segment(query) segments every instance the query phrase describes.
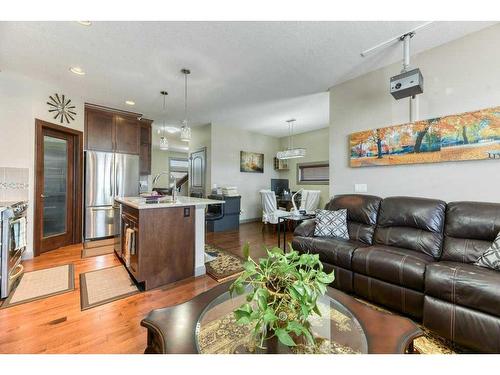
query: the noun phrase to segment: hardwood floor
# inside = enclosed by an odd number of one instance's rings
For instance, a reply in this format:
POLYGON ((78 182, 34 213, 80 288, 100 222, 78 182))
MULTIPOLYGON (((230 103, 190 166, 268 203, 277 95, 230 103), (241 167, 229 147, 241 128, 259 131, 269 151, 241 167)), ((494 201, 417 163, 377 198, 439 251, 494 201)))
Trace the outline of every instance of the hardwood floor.
MULTIPOLYGON (((19 305, 0 310, 0 353, 142 353, 146 346, 146 329, 139 324, 143 317, 152 309, 175 305, 186 301, 218 284, 208 276, 194 278, 142 293, 84 311, 80 310, 79 274, 85 272, 109 267, 121 264, 113 254, 81 259, 82 245, 72 245, 43 254, 36 258, 23 262, 26 271, 34 270, 71 263, 75 265, 75 291, 32 302, 19 305)), ((277 245, 277 235, 271 230, 261 231, 262 223, 242 224, 239 232, 207 233, 207 243, 211 244, 241 255, 241 247, 248 241, 251 246, 251 255, 257 257, 264 255, 263 245, 272 246, 277 245)))

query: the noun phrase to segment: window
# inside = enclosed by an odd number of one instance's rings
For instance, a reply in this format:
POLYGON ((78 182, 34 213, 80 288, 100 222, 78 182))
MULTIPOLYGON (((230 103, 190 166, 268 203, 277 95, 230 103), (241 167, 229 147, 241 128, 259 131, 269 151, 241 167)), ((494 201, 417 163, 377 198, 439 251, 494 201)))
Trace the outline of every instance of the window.
POLYGON ((188 171, 188 167, 189 163, 187 158, 169 158, 169 171, 172 172, 183 172, 187 173, 188 171))
POLYGON ((325 162, 305 163, 297 163, 297 183, 304 185, 310 184, 327 185, 329 184, 329 164, 326 160, 325 162))

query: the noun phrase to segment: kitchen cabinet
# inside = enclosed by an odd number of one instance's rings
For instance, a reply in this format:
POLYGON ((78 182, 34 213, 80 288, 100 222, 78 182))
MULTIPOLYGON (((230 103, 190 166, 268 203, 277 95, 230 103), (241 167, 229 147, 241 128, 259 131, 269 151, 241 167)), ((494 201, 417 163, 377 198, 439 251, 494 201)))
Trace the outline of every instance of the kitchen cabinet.
POLYGON ((139 147, 140 127, 137 118, 129 118, 121 116, 115 116, 115 152, 125 153, 130 154, 139 154, 139 147))
POLYGON ((142 119, 140 126, 140 159, 139 157, 140 165, 140 174, 144 176, 145 175, 151 175, 151 162, 152 140, 152 120, 142 119))
POLYGON ((147 290, 194 276, 195 228, 195 206, 162 208, 156 207, 138 209, 125 204, 121 204, 121 235, 120 244, 116 253, 137 282, 141 284, 147 290), (127 243, 126 237, 127 229, 132 230, 131 240, 133 244, 129 249, 125 247, 127 243))
POLYGON ((109 152, 113 152, 114 146, 114 115, 109 112, 99 111, 85 108, 85 148, 89 150, 109 152))
POLYGON ((141 122, 138 119, 139 114, 116 111, 111 109, 91 106, 85 106, 85 142, 86 150, 123 153, 139 155, 140 151, 141 122))

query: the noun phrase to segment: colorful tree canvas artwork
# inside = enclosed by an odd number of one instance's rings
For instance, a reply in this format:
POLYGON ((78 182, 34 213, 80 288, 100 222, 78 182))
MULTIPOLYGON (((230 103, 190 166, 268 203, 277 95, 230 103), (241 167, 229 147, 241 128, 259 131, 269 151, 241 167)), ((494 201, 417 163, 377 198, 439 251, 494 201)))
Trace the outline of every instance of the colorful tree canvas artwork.
POLYGON ((491 108, 410 123, 354 133, 350 135, 350 167, 356 167, 442 162, 451 161, 493 159, 500 160, 500 106, 491 108))

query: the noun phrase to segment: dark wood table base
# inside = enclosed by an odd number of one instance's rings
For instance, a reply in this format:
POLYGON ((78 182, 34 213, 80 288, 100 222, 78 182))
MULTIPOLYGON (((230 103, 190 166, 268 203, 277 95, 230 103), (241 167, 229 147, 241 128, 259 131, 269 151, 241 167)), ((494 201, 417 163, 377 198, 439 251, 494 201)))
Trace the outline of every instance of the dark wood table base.
MULTIPOLYGON (((164 353, 179 354, 194 354, 198 353, 195 340, 195 331, 198 320, 205 307, 218 296, 226 292, 232 281, 219 285, 185 303, 167 308, 153 310, 141 321, 141 325, 147 328, 147 347, 144 353, 149 354, 155 353, 160 354, 164 353)), ((413 343, 414 339, 423 335, 423 331, 409 319, 376 310, 356 300, 352 297, 336 289, 328 288, 327 295, 339 302, 355 316, 363 327, 368 343, 368 353, 379 354, 401 354, 414 352, 413 343)))

